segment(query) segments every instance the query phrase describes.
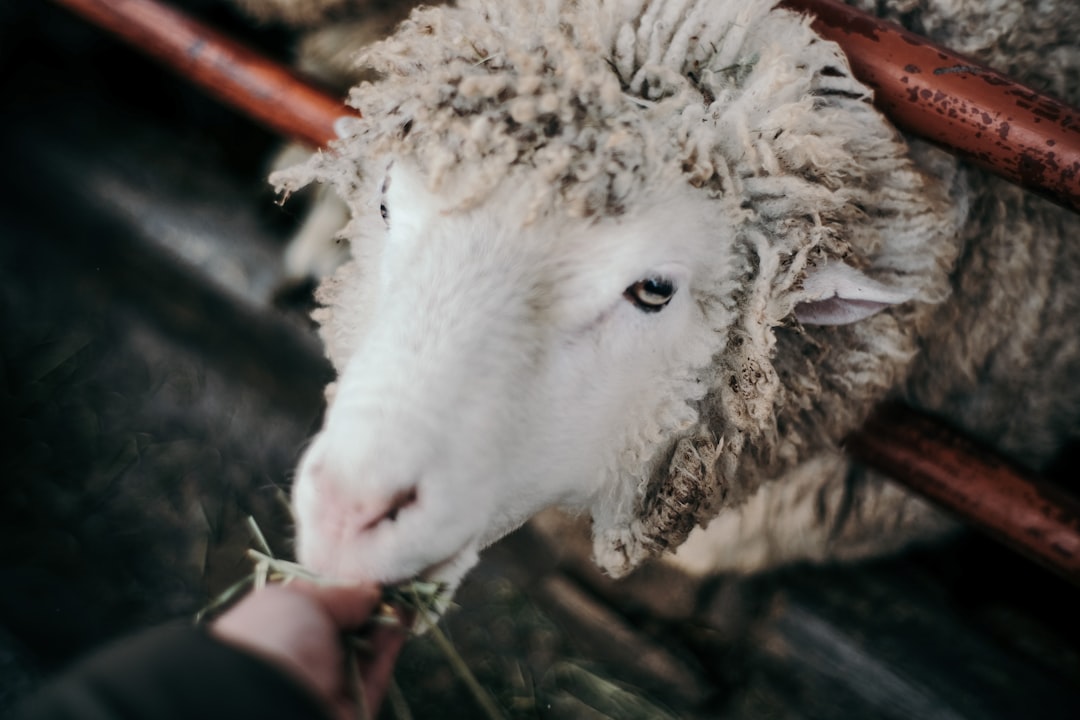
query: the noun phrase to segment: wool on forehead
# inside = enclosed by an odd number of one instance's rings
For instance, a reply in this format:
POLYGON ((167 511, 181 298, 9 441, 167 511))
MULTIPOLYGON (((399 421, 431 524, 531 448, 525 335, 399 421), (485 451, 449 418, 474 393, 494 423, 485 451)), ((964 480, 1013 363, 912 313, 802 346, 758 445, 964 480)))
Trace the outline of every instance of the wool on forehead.
MULTIPOLYGON (((483 201, 515 169, 528 169, 535 196, 531 215, 555 211, 574 217, 619 214, 658 183, 686 182, 732 200, 733 211, 750 195, 777 191, 746 184, 746 178, 809 174, 825 185, 805 184, 802 207, 788 207, 783 214, 843 212, 852 192, 831 193, 850 177, 866 173, 853 158, 865 150, 844 144, 891 144, 889 134, 824 132, 811 121, 780 131, 794 114, 807 114, 822 76, 814 70, 828 67, 846 76, 846 65, 831 45, 820 42, 809 65, 803 50, 816 41, 803 20, 784 12, 785 21, 765 23, 772 3, 707 1, 687 2, 495 2, 474 0, 456 8, 420 8, 390 38, 360 53, 357 63, 379 72, 380 79, 354 88, 348 101, 364 114, 351 135, 301 169, 274 178, 287 191, 313 180, 334 182, 346 199, 369 190, 385 168, 385 155, 410 158, 427 177, 432 189, 451 193, 458 206, 468 207, 483 201)), ((873 154, 896 154, 895 147, 883 147, 873 154)))

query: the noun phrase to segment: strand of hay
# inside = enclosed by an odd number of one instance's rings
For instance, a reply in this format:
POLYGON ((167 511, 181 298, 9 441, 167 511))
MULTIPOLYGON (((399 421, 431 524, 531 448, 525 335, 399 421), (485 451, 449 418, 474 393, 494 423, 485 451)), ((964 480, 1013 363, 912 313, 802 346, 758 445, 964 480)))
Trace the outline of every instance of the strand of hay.
POLYGON ((418 608, 417 615, 425 625, 435 643, 441 650, 454 671, 470 692, 489 720, 505 720, 505 716, 492 697, 479 682, 437 624, 437 616, 430 612, 431 604, 436 598, 429 599, 426 609, 423 605, 424 601, 417 592, 416 585, 421 583, 414 582, 406 586, 406 593, 413 596, 412 606, 418 608))

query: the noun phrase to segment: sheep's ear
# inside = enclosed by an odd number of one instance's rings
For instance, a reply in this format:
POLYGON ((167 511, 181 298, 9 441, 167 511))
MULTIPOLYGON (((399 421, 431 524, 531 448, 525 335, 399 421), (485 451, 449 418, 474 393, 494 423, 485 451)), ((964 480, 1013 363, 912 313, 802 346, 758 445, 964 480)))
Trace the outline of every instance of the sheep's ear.
POLYGON ((801 298, 794 310, 795 317, 804 324, 815 325, 841 325, 856 322, 871 316, 891 306, 908 301, 915 295, 914 291, 888 287, 846 264, 836 261, 829 261, 810 271, 804 281, 801 298))

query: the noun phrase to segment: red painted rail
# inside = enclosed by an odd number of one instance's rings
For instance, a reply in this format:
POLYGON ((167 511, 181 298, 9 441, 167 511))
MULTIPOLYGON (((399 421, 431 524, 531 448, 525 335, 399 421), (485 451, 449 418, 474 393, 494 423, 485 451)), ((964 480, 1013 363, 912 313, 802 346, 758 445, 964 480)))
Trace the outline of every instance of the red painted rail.
POLYGON ((260 123, 288 137, 316 146, 322 146, 335 137, 333 123, 339 116, 356 113, 340 99, 332 97, 288 69, 203 23, 156 0, 53 0, 158 60, 223 102, 247 114, 260 123))
POLYGON ((1080 110, 1026 87, 993 70, 908 31, 898 25, 870 16, 837 0, 782 0, 782 6, 815 15, 814 29, 825 38, 837 42, 846 53, 855 76, 875 90, 875 103, 899 128, 935 142, 970 161, 1076 211, 1080 211, 1080 110))
POLYGON ((1080 585, 1080 500, 1062 491, 1059 487, 1030 476, 961 435, 905 407, 884 407, 847 441, 846 451, 861 461, 884 472, 963 519, 973 522, 1005 544, 1080 585))
MULTIPOLYGON (((1076 123, 1080 113, 897 27, 858 12, 834 0, 783 0, 788 7, 818 14, 814 28, 843 47, 858 77, 876 89, 876 102, 899 126, 933 140, 1073 209, 1080 210, 1080 131, 1076 123)), ((1080 585, 1080 504, 1071 497, 1029 476, 934 422, 909 411, 890 409, 877 415, 847 442, 849 450, 857 457, 930 498, 1080 585)), ((334 137, 333 120, 350 110, 282 67, 155 0, 54 0, 157 57, 219 98, 283 134, 320 146, 334 137)))

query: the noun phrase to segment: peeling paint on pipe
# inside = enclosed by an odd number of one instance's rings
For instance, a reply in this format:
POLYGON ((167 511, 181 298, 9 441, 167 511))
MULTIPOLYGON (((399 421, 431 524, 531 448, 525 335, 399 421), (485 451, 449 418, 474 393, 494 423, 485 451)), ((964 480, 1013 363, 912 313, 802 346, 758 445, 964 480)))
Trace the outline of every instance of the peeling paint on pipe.
POLYGON ((902 130, 929 140, 993 172, 1075 211, 1080 211, 1080 111, 1009 79, 1005 76, 889 22, 871 16, 836 0, 781 0, 784 7, 816 16, 812 27, 824 37, 837 43, 847 55, 855 76, 875 90, 875 104, 902 130))

